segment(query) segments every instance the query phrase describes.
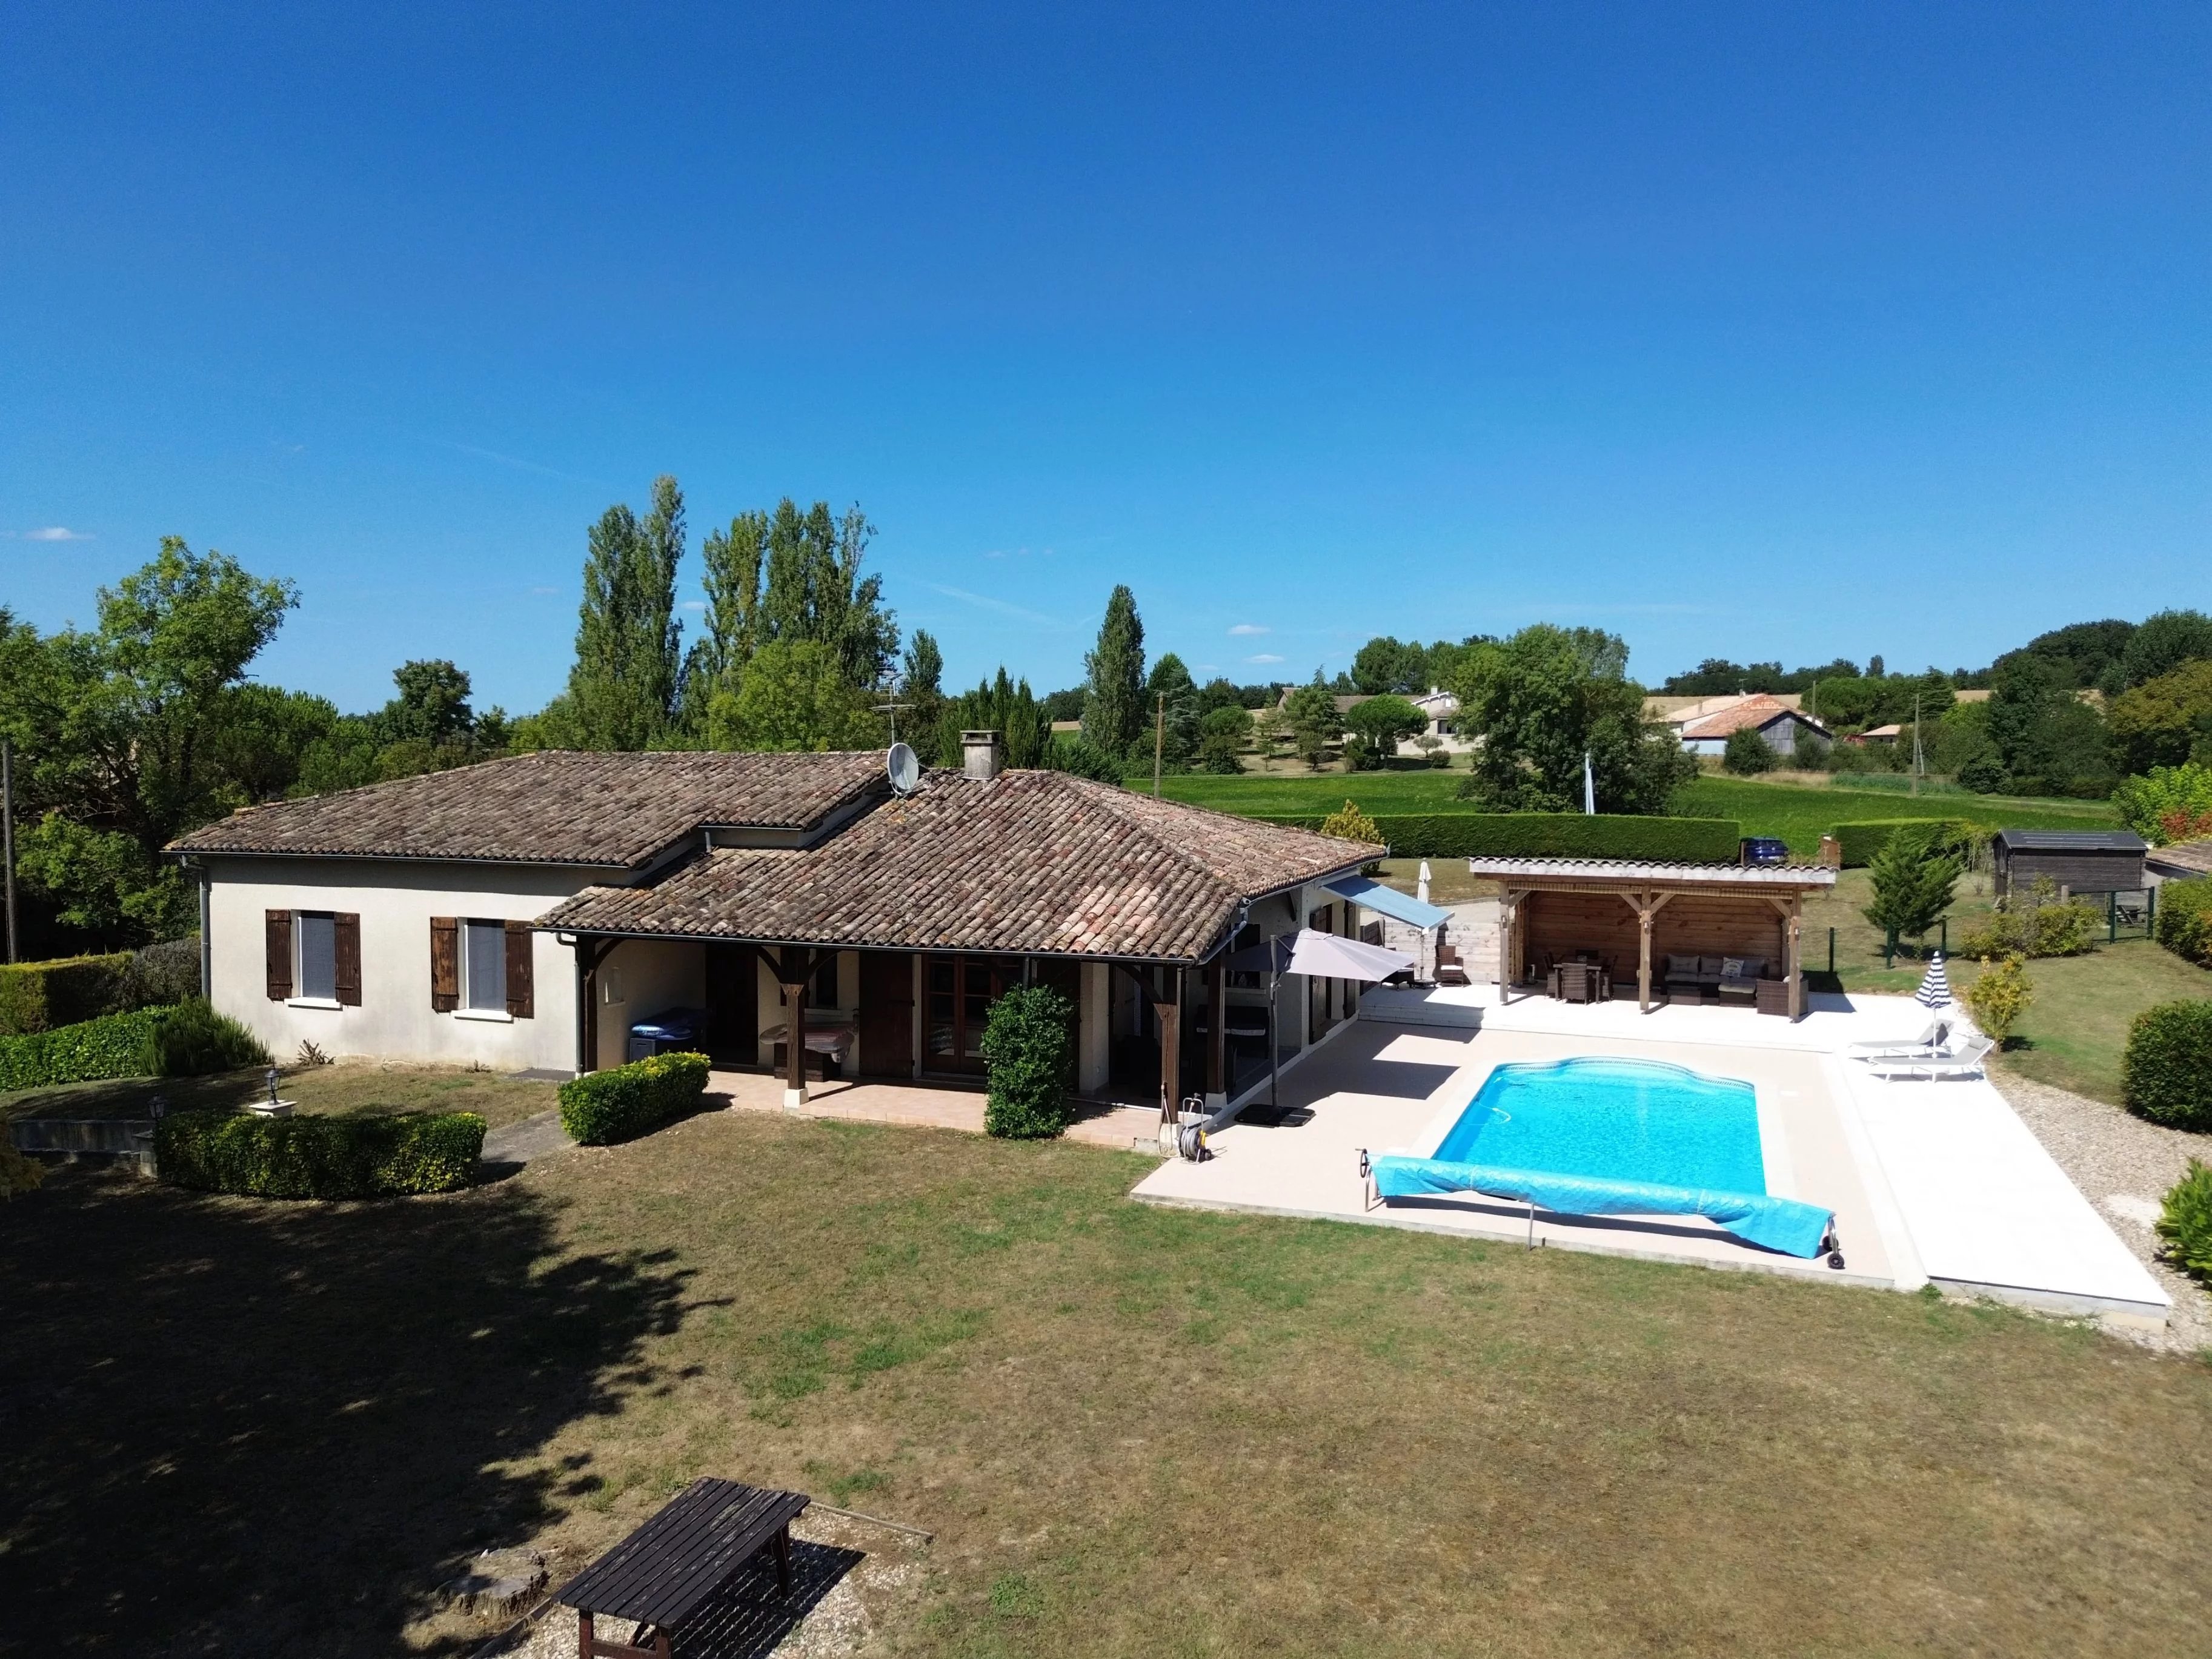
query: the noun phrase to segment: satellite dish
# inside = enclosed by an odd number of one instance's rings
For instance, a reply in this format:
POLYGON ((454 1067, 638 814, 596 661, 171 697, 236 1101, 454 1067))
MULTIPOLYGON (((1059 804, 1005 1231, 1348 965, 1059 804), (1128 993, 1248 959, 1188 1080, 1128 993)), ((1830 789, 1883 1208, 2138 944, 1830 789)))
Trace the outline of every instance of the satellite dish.
POLYGON ((886 757, 886 772, 890 787, 896 793, 902 797, 910 794, 918 787, 921 769, 916 754, 908 744, 902 741, 891 744, 886 757))

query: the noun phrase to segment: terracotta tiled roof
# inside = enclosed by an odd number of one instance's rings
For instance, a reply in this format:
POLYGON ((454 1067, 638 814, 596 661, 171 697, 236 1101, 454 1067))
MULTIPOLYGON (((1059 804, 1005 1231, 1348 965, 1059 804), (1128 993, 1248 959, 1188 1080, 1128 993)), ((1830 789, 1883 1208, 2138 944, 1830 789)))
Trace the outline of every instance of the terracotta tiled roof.
POLYGON ((1778 718, 1791 715, 1818 730, 1825 729, 1798 711, 1790 708, 1771 694, 1756 694, 1729 702, 1728 706, 1701 713, 1686 720, 1679 714, 1674 718, 1680 721, 1679 736, 1685 740, 1723 738, 1741 728, 1762 728, 1778 718))
POLYGON ((2146 855, 2146 863, 2167 871, 2189 872, 2194 874, 2212 874, 2212 841, 2199 841, 2152 848, 2146 855))
POLYGON ((1516 878, 1560 879, 1595 882, 1631 881, 1661 887, 1670 885, 1720 887, 1767 886, 1798 889, 1834 886, 1838 872, 1826 866, 1801 865, 1746 866, 1661 861, 1570 858, 1476 858, 1468 860, 1470 874, 1510 884, 1516 878))
POLYGON ((911 799, 888 801, 811 848, 720 848, 696 858, 648 886, 590 888, 540 918, 540 929, 863 946, 1115 956, 1198 961, 1234 924, 1240 901, 1345 871, 1384 850, 1155 799, 1064 774, 1013 770, 987 782, 939 770, 911 799))
POLYGON ((704 823, 803 830, 868 789, 884 775, 879 752, 809 754, 598 753, 544 751, 330 794, 251 808, 179 838, 172 850, 205 853, 339 855, 496 860, 637 867, 704 823))

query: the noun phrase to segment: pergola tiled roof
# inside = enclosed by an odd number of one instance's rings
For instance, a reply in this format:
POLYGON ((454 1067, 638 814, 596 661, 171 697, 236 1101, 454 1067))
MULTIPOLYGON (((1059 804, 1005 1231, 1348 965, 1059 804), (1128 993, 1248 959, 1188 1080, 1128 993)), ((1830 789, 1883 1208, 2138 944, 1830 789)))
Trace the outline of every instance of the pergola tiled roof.
POLYGON ((647 885, 589 888, 540 918, 540 929, 592 934, 721 939, 781 944, 1108 957, 1188 963, 1203 960, 1228 936, 1243 902, 1350 870, 1386 850, 1159 799, 1060 773, 1012 770, 985 782, 953 772, 932 772, 915 796, 887 802, 815 845, 803 848, 717 848, 647 885))
POLYGON ((640 868, 705 824, 804 830, 878 785, 884 778, 884 757, 874 751, 808 754, 543 751, 333 793, 246 809, 181 837, 168 850, 191 854, 306 855, 502 861, 640 868))
POLYGON ((1824 866, 1786 865, 1753 866, 1577 858, 1475 858, 1468 860, 1470 874, 1510 884, 1518 879, 1559 880, 1708 887, 1757 886, 1800 890, 1835 885, 1838 872, 1824 866))

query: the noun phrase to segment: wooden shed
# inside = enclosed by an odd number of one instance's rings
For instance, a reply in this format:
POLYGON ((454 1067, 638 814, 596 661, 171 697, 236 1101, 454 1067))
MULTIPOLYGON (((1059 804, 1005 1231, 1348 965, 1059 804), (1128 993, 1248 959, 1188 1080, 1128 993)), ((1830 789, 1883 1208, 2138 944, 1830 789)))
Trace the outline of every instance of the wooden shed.
POLYGON ((2031 890, 2037 880, 2047 876, 2063 894, 2072 895, 2140 891, 2147 887, 2144 864, 2148 846, 2143 838, 2129 830, 2063 830, 2005 829, 1992 837, 1993 887, 1996 896, 2031 890))
POLYGON ((1708 865, 1611 860, 1480 858, 1469 860, 1470 874, 1496 880, 1501 886, 1500 991, 1542 981, 1550 964, 1591 956, 1607 963, 1618 996, 1632 983, 1641 1007, 1650 1010, 1668 955, 1764 959, 1778 969, 1771 977, 1786 982, 1787 1012, 1793 1019, 1803 1013, 1800 946, 1804 895, 1833 888, 1838 872, 1826 866, 1708 865))

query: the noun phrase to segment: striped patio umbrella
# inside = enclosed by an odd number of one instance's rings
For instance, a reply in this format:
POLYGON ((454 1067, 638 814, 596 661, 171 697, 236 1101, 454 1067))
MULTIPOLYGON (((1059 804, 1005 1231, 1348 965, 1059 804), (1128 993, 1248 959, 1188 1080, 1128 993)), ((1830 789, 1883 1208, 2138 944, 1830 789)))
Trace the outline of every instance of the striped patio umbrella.
POLYGON ((1916 1000, 1932 1009, 1949 1005, 1953 1000, 1942 954, 1939 951, 1933 957, 1929 966, 1916 994, 1916 1000))

